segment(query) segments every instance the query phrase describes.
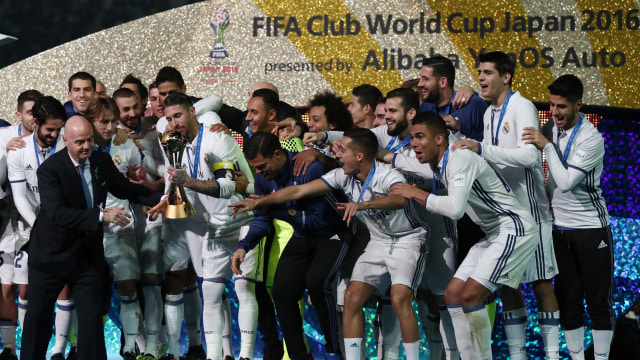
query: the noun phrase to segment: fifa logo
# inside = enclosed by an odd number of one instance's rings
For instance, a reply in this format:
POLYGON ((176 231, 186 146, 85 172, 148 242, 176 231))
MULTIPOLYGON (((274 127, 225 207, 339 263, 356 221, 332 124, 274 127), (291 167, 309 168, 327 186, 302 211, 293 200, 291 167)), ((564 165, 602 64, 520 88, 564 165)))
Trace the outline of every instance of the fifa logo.
POLYGON ((211 52, 209 56, 215 59, 223 59, 229 56, 228 52, 224 44, 224 33, 230 22, 229 20, 230 16, 228 11, 223 8, 217 8, 211 13, 210 20, 210 25, 213 29, 215 34, 215 43, 211 52))

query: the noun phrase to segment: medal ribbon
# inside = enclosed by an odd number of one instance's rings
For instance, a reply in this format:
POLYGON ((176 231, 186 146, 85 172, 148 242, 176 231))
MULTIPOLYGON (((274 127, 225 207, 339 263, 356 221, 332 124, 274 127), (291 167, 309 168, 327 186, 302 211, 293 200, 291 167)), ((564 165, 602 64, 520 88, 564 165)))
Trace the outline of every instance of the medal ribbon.
MULTIPOLYGON (((40 160, 39 158, 40 152, 38 151, 38 147, 35 136, 36 136, 35 131, 33 135, 34 149, 35 155, 37 161, 37 165, 39 168, 40 164, 40 160)), ((49 155, 49 156, 54 155, 57 143, 57 142, 50 148, 49 155)))
MULTIPOLYGON (((582 124, 584 115, 580 114, 579 118, 576 125, 575 126, 572 133, 569 138, 567 145, 565 148, 564 154, 561 153, 562 157, 562 163, 565 168, 567 167, 567 162, 573 142, 582 124)), ((557 141, 558 151, 560 152, 559 138, 559 134, 558 137, 557 141)))
POLYGON ((386 145, 386 150, 387 150, 394 153, 408 144, 411 140, 411 136, 406 137, 406 138, 395 146, 392 147, 392 144, 397 140, 397 136, 394 136, 389 142, 387 146, 386 145))
POLYGON ((190 174, 192 178, 197 179, 198 173, 198 169, 200 156, 201 144, 203 136, 203 124, 200 124, 197 138, 194 158, 193 162, 193 166, 191 170, 191 174, 190 174))
MULTIPOLYGON (((366 179, 365 182, 362 187, 357 202, 358 203, 362 200, 363 196, 370 184, 374 176, 376 170, 376 166, 375 161, 374 161, 366 179)), ((355 181, 353 181, 352 184, 352 188, 351 195, 353 201, 353 193, 355 181)))
MULTIPOLYGON (((498 145, 498 138, 499 132, 504 116, 506 112, 507 106, 511 97, 511 96, 515 93, 511 90, 505 99, 501 107, 501 111, 498 123, 497 128, 495 128, 495 137, 492 131, 492 145, 498 145)), ((493 120, 494 116, 492 111, 492 116, 491 121, 492 129, 493 131, 493 120)))
POLYGON ((434 179, 433 184, 433 189, 432 193, 437 195, 437 180, 445 181, 444 173, 445 174, 449 153, 449 148, 447 148, 444 153, 443 158, 443 163, 440 172, 440 179, 434 179))

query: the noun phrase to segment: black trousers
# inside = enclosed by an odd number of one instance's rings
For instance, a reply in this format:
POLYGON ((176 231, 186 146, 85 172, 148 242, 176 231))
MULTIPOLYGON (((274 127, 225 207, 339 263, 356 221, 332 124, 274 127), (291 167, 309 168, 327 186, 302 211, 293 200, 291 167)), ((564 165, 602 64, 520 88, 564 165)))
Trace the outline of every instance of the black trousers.
POLYGON ((104 269, 103 264, 95 264, 91 262, 91 257, 87 256, 80 260, 72 272, 66 277, 60 277, 45 271, 30 267, 28 275, 29 286, 28 299, 29 303, 25 317, 21 354, 20 360, 45 360, 47 348, 51 337, 54 318, 54 307, 58 296, 63 287, 68 284, 73 295, 78 321, 78 330, 77 354, 79 360, 106 360, 106 351, 102 318, 103 302, 103 281, 104 269))
POLYGON ((345 235, 338 239, 333 239, 329 236, 322 236, 303 238, 294 236, 290 239, 281 256, 276 270, 272 292, 278 318, 290 358, 294 360, 303 360, 307 359, 306 349, 304 343, 304 333, 298 303, 307 288, 326 340, 325 352, 330 353, 340 353, 336 305, 333 290, 333 280, 347 251, 350 240, 350 235, 345 235))
POLYGON ((583 326, 584 300, 586 301, 587 309, 592 321, 592 328, 598 330, 613 330, 615 325, 615 313, 612 306, 613 302, 614 283, 613 276, 613 245, 611 230, 608 226, 604 228, 593 229, 553 230, 554 248, 559 272, 554 281, 554 289, 559 305, 561 326, 568 331, 583 326))

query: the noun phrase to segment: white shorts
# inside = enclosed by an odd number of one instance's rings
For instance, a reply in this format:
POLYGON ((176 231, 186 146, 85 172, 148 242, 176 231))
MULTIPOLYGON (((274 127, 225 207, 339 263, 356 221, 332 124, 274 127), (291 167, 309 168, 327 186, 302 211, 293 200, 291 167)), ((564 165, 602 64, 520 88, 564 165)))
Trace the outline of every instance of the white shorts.
MULTIPOLYGON (((25 223, 21 220, 18 228, 18 223, 12 215, 7 216, 3 216, 0 225, 0 283, 7 285, 16 284, 27 284, 26 272, 20 274, 20 282, 16 282, 16 270, 14 266, 16 255, 20 250, 21 247, 29 241, 29 235, 32 229, 27 225, 25 230, 25 223)), ((21 260, 25 257, 26 253, 22 251, 21 260)), ((26 261, 20 261, 20 264, 26 264, 26 261)))
POLYGON ((24 285, 28 284, 28 253, 24 251, 19 251, 16 256, 14 260, 14 270, 13 283, 15 284, 24 285))
MULTIPOLYGON (((223 278, 227 280, 233 276, 231 269, 231 259, 237 247, 238 242, 245 237, 249 229, 250 225, 243 225, 234 236, 225 238, 205 239, 202 243, 201 251, 202 253, 202 266, 203 272, 202 277, 205 279, 223 278)), ((245 259, 240 265, 243 274, 235 279, 246 279, 254 281, 258 280, 257 274, 258 260, 261 256, 262 247, 258 245, 245 254, 245 259)))
POLYGON ((114 281, 133 280, 138 280, 140 277, 140 264, 138 254, 138 246, 136 241, 135 230, 131 225, 123 228, 119 227, 116 233, 109 232, 105 232, 103 240, 105 259, 110 268, 114 281))
POLYGON ((367 245, 364 252, 360 256, 357 261, 352 272, 351 281, 359 281, 373 286, 376 288, 378 295, 384 295, 389 286, 398 284, 407 286, 415 291, 419 285, 424 268, 426 253, 426 244, 415 242, 405 243, 401 240, 393 245, 380 243, 379 241, 371 240, 367 245))
POLYGON ((549 280, 559 273, 554 251, 552 235, 552 222, 548 221, 539 225, 540 230, 536 237, 537 243, 534 255, 529 263, 521 282, 526 283, 544 279, 549 280))
POLYGON ((445 219, 446 223, 439 224, 430 228, 430 235, 425 267, 420 287, 429 290, 436 295, 444 295, 444 291, 455 274, 456 268, 457 245, 456 234, 456 222, 449 219, 445 219))
POLYGON ((165 219, 162 223, 162 232, 163 236, 162 247, 163 269, 165 272, 174 271, 186 270, 191 260, 198 276, 202 277, 202 257, 200 252, 202 240, 206 235, 207 229, 207 224, 202 221, 194 221, 188 218, 183 219, 165 219), (190 247, 198 250, 193 259, 189 251, 190 247))
POLYGON ((135 233, 138 251, 138 255, 141 274, 163 274, 162 263, 161 241, 162 227, 162 216, 158 216, 156 220, 150 221, 145 215, 142 209, 142 206, 138 204, 133 205, 136 226, 135 233), (144 224, 144 226, 137 225, 144 224))
POLYGON ((489 235, 470 248, 469 252, 456 272, 455 277, 465 281, 471 277, 492 292, 503 285, 516 289, 519 285, 525 270, 533 254, 537 243, 535 239, 537 232, 521 236, 517 236, 510 232, 504 231, 496 235, 489 235))

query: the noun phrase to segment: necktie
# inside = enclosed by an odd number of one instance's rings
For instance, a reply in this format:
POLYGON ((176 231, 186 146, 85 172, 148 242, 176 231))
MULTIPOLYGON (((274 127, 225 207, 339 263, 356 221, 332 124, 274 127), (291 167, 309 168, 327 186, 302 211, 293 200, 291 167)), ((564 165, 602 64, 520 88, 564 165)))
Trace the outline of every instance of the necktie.
POLYGON ((82 184, 83 192, 84 192, 87 203, 87 208, 90 208, 89 209, 93 207, 93 202, 90 190, 84 174, 84 170, 87 165, 85 164, 80 164, 78 167, 80 179, 82 184))
POLYGON ((41 149, 40 151, 41 155, 42 153, 43 161, 46 160, 47 150, 49 149, 41 149))

